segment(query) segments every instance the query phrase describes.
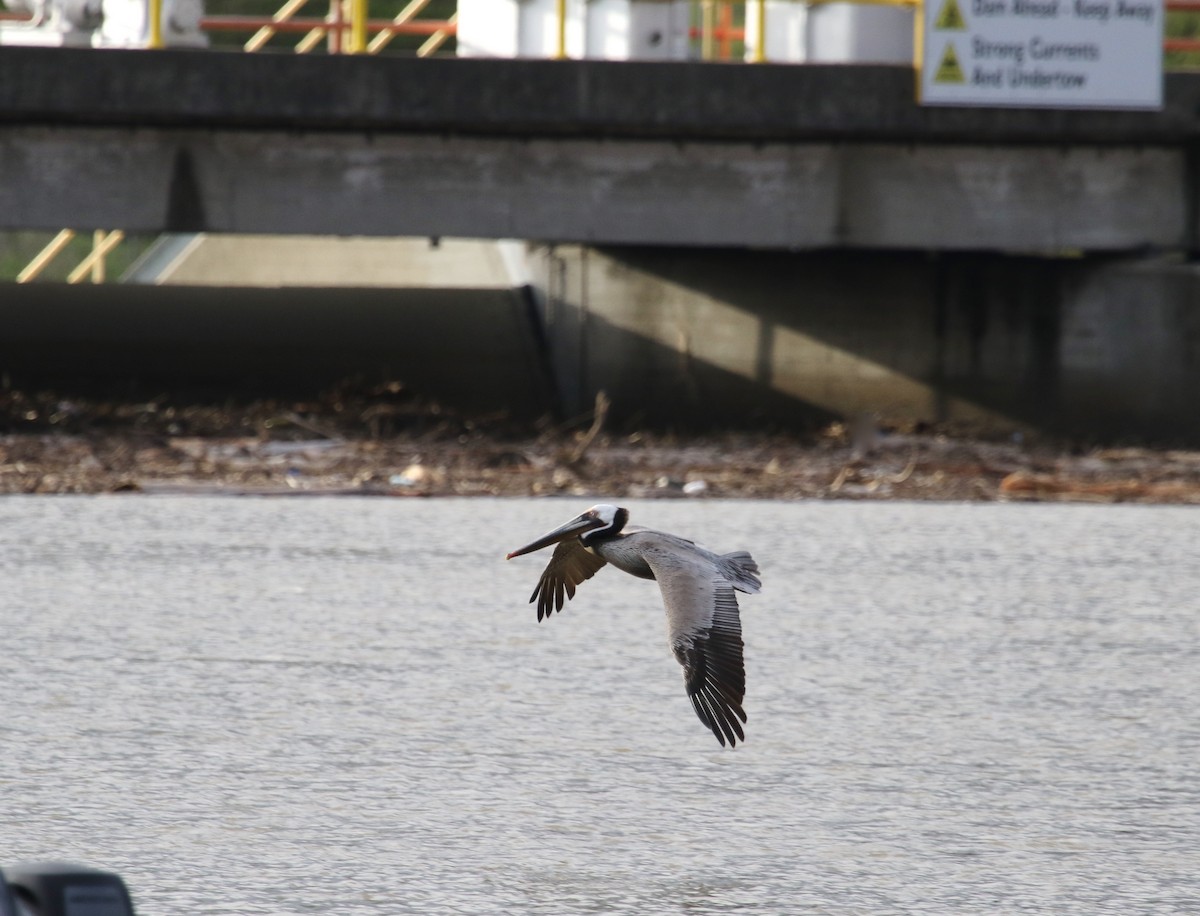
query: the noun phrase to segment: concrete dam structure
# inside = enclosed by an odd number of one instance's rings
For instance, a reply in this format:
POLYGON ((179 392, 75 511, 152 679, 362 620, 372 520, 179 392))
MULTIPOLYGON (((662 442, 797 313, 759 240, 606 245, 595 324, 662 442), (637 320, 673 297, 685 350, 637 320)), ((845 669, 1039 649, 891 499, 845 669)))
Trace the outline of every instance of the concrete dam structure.
POLYGON ((1192 262, 1199 235, 1200 75, 1170 74, 1163 112, 923 109, 912 103, 911 71, 902 67, 746 66, 546 61, 256 58, 215 54, 8 50, 0 61, 0 223, 5 228, 89 226, 206 234, 212 240, 261 232, 302 241, 311 234, 398 240, 408 280, 354 259, 349 246, 326 255, 353 268, 279 290, 210 262, 163 285, 82 290, 4 286, 0 360, 14 380, 139 373, 157 384, 194 372, 216 385, 250 377, 319 383, 349 366, 402 378, 464 410, 585 414, 598 390, 609 392, 618 421, 687 427, 804 426, 865 412, 913 420, 956 420, 994 431, 1028 429, 1100 440, 1200 441, 1200 281, 1192 262), (498 259, 483 283, 447 253, 455 237, 471 237, 478 257, 498 259))

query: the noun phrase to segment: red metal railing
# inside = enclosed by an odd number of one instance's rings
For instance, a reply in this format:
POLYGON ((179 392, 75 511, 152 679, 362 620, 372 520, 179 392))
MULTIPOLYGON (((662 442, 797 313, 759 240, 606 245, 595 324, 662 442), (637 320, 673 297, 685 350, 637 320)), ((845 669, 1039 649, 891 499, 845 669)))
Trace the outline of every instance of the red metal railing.
MULTIPOLYGON (((329 51, 336 53, 342 50, 343 37, 350 24, 342 17, 336 14, 328 18, 308 17, 297 17, 280 21, 270 17, 239 15, 207 16, 202 17, 200 24, 203 31, 257 33, 264 28, 276 33, 311 34, 327 35, 330 43, 329 51)), ((387 35, 393 37, 397 35, 411 35, 429 38, 436 35, 453 36, 457 30, 456 23, 448 20, 412 20, 398 25, 390 20, 372 19, 366 22, 366 30, 371 36, 387 35)))
MULTIPOLYGON (((270 28, 278 32, 304 33, 317 29, 335 29, 347 26, 344 21, 311 17, 297 18, 277 22, 268 17, 234 15, 206 16, 200 20, 202 31, 231 31, 252 32, 262 28, 270 28)), ((456 31, 456 24, 448 21, 434 20, 416 20, 397 25, 387 20, 368 20, 366 27, 371 34, 385 33, 429 36, 440 31, 446 31, 452 34, 456 31)))
MULTIPOLYGON (((1200 52, 1200 38, 1168 38, 1164 38, 1163 47, 1165 52, 1200 52)), ((1169 12, 1200 12, 1200 0, 1165 0, 1165 10, 1169 12)))
MULTIPOLYGON (((324 16, 296 16, 295 12, 306 5, 304 0, 291 0, 274 16, 236 15, 210 15, 201 17, 200 28, 208 32, 242 32, 253 37, 247 44, 247 50, 258 50, 276 33, 300 34, 304 36, 295 50, 309 51, 324 39, 331 53, 353 50, 349 37, 353 23, 343 3, 338 0, 330 0, 328 14, 324 16)), ((414 1, 397 19, 368 19, 362 24, 371 40, 365 51, 377 52, 395 36, 404 35, 425 37, 430 51, 457 32, 456 16, 446 20, 420 19, 414 18, 427 3, 414 1)), ((0 21, 33 22, 31 14, 0 9, 0 21)))

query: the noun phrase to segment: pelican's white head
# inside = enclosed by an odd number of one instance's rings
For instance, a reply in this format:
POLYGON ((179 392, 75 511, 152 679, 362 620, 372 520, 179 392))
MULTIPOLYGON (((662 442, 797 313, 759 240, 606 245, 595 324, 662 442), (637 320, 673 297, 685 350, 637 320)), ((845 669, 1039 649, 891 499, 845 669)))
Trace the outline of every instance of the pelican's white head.
POLYGON ((586 544, 590 539, 609 537, 618 534, 628 521, 628 510, 608 504, 600 504, 595 506, 563 525, 531 543, 508 554, 508 559, 563 541, 571 537, 578 537, 586 544))
POLYGON ((613 524, 621 510, 616 506, 609 504, 599 504, 590 508, 585 514, 592 516, 604 523, 605 527, 613 524))
POLYGON ((591 528, 580 535, 581 540, 586 546, 595 541, 617 536, 628 522, 629 513, 627 509, 608 504, 598 504, 589 509, 582 517, 594 520, 591 528))

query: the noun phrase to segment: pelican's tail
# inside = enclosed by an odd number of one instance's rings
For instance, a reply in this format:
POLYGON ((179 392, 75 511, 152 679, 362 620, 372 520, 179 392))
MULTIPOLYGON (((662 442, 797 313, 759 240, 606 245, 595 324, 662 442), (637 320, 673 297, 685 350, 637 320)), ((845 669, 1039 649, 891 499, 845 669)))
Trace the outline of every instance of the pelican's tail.
POLYGON ((718 557, 718 563, 722 572, 735 589, 744 593, 757 594, 761 588, 761 582, 758 576, 759 569, 757 564, 749 553, 745 551, 736 551, 718 557))

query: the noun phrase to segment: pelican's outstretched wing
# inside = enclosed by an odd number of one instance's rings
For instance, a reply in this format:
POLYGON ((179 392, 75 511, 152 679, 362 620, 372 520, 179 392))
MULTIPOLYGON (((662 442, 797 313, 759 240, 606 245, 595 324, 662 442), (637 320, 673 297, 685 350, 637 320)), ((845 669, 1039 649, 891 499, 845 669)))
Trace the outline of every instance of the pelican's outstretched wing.
POLYGON ((548 617, 555 610, 561 611, 566 600, 574 597, 577 586, 594 575, 599 569, 606 565, 606 561, 585 548, 578 538, 571 538, 557 544, 550 561, 540 578, 529 601, 538 600, 538 620, 548 617))
POLYGON ((647 556, 660 586, 667 615, 670 642, 675 657, 683 667, 687 693, 700 720, 710 728, 720 743, 734 746, 745 737, 741 724, 748 720, 742 706, 745 693, 745 673, 740 618, 733 585, 706 560, 676 553, 665 557, 647 556))

